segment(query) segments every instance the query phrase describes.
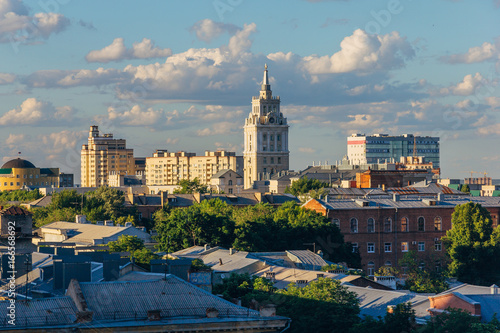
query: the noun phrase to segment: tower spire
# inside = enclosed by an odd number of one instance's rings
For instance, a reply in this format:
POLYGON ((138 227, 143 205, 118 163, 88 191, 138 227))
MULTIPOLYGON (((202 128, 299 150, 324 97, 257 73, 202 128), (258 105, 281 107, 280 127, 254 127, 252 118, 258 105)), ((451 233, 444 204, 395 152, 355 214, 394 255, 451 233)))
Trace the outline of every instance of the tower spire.
POLYGON ((263 79, 261 87, 261 97, 268 98, 270 98, 272 95, 271 88, 269 83, 268 72, 268 67, 266 63, 265 66, 265 67, 263 79))

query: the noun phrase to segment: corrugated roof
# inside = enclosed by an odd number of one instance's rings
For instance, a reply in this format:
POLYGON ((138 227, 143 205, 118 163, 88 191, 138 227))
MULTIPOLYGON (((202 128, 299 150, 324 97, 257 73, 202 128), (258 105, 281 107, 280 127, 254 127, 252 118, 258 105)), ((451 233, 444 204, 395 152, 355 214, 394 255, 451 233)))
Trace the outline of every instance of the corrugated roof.
MULTIPOLYGON (((64 325, 73 324, 76 320, 76 315, 77 309, 70 297, 58 297, 54 298, 32 299, 27 302, 20 299, 17 300, 15 304, 15 319, 16 326, 35 328, 37 327, 53 325, 64 325)), ((10 301, 0 301, 0 316, 6 320, 9 309, 6 308, 10 305, 10 301)), ((0 326, 13 328, 5 320, 0 321, 0 326)))
POLYGON ((288 250, 290 251, 285 251, 289 254, 290 254, 298 259, 300 263, 304 264, 306 267, 309 266, 317 268, 320 268, 327 265, 327 262, 317 254, 314 253, 308 250, 288 250))
POLYGON ((279 289, 283 289, 287 287, 289 283, 300 281, 305 282, 297 284, 300 287, 304 287, 309 283, 318 279, 318 273, 320 277, 329 278, 339 280, 347 276, 343 274, 337 274, 325 272, 317 271, 288 268, 276 266, 271 266, 258 271, 253 275, 261 277, 266 277, 268 273, 273 272, 275 275, 274 281, 274 286, 279 289))
POLYGON ((94 320, 112 320, 130 318, 142 319, 147 317, 147 310, 160 310, 163 318, 181 317, 202 318, 206 317, 206 310, 213 307, 219 311, 219 317, 229 317, 233 316, 246 317, 259 317, 259 312, 241 307, 224 300, 190 284, 173 275, 167 275, 166 280, 146 281, 119 281, 95 283, 79 283, 89 309, 94 312, 94 320))
POLYGON ((387 307, 396 305, 405 302, 411 302, 417 312, 416 317, 424 317, 428 316, 426 310, 429 306, 429 302, 428 297, 412 293, 393 291, 389 291, 371 288, 359 287, 353 286, 346 284, 345 286, 351 291, 355 292, 357 294, 360 301, 360 314, 365 316, 369 315, 375 318, 379 316, 383 317, 387 312, 387 307), (416 306, 424 304, 423 306, 416 306))

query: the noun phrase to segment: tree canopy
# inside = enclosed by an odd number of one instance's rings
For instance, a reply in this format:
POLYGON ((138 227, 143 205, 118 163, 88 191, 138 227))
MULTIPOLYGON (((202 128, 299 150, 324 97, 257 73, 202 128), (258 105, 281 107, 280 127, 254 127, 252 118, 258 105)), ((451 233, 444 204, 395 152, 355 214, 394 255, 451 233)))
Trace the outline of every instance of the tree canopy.
POLYGON ((472 202, 456 206, 452 218, 452 229, 447 231, 446 237, 444 238, 447 252, 451 261, 448 267, 449 276, 457 277, 458 281, 474 284, 483 285, 500 284, 500 272, 497 267, 500 267, 500 228, 493 229, 493 225, 491 217, 487 209, 476 203, 472 202))
POLYGON ((339 229, 325 217, 311 210, 303 209, 296 203, 292 201, 286 203, 277 208, 264 204, 235 208, 217 199, 203 201, 186 208, 170 208, 168 205, 154 214, 155 226, 158 233, 157 241, 161 250, 176 251, 190 246, 209 244, 246 251, 256 252, 269 251, 282 251, 286 249, 302 249, 313 248, 309 244, 316 243, 316 250, 322 249, 326 259, 333 261, 345 261, 352 267, 360 267, 360 254, 352 253, 351 246, 345 243, 339 229))
POLYGON ((180 188, 173 191, 174 194, 182 194, 203 193, 207 193, 208 191, 208 186, 200 183, 199 179, 197 178, 196 178, 192 181, 185 179, 181 180, 179 183, 180 188))
POLYGON ((0 191, 0 202, 19 201, 23 202, 27 202, 35 200, 41 198, 43 195, 39 192, 38 188, 30 191, 24 190, 0 191))
POLYGON ((285 189, 285 193, 289 193, 295 196, 303 195, 311 192, 309 191, 314 191, 314 194, 317 195, 323 193, 318 191, 323 188, 328 187, 328 184, 322 182, 316 179, 310 179, 306 176, 298 180, 293 182, 290 186, 285 189))

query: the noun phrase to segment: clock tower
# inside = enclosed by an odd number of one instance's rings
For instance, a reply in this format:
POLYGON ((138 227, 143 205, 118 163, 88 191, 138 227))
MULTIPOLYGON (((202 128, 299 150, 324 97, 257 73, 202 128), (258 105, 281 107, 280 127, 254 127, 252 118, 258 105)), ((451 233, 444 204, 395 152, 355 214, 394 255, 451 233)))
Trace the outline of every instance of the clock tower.
POLYGON ((268 179, 271 175, 280 171, 289 169, 288 130, 287 118, 284 117, 280 110, 280 100, 279 96, 273 97, 269 82, 267 64, 265 67, 263 81, 261 86, 260 95, 252 97, 252 109, 248 117, 245 121, 244 132, 244 188, 252 188, 254 181, 268 179))

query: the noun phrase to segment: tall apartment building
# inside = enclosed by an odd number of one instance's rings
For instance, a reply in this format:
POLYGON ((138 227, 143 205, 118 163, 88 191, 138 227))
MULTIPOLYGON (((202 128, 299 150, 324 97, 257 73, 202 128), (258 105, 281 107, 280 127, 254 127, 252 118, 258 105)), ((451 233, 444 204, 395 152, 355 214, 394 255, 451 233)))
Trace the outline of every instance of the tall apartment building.
POLYGON ((260 180, 267 176, 289 168, 288 131, 287 119, 280 110, 280 100, 279 96, 273 97, 269 82, 267 66, 266 64, 264 74, 263 81, 261 86, 260 95, 252 97, 252 110, 245 121, 244 132, 244 188, 252 188, 254 181, 260 180))
POLYGON ((180 152, 169 152, 166 150, 157 150, 152 157, 146 158, 146 185, 154 186, 155 185, 174 185, 178 184, 180 180, 186 179, 192 181, 197 177, 202 184, 210 184, 211 177, 220 171, 226 169, 230 169, 242 175, 243 170, 243 156, 236 156, 235 152, 219 151, 205 151, 205 156, 196 156, 196 153, 180 152))
POLYGON ((432 162, 434 168, 440 168, 439 147, 439 137, 419 136, 415 136, 411 134, 404 134, 400 136, 390 136, 387 134, 376 134, 369 136, 362 134, 352 134, 347 140, 347 155, 352 164, 358 165, 378 163, 386 161, 399 161, 401 157, 414 156, 423 156, 427 162, 432 162), (416 152, 414 155, 414 147, 416 147, 416 152))
POLYGON ((81 155, 81 187, 96 187, 108 185, 108 178, 110 174, 129 175, 135 175, 136 171, 136 165, 133 153, 133 149, 126 149, 126 139, 114 139, 112 134, 104 134, 100 137, 98 127, 94 125, 90 127, 88 140, 88 144, 82 146, 81 155))

